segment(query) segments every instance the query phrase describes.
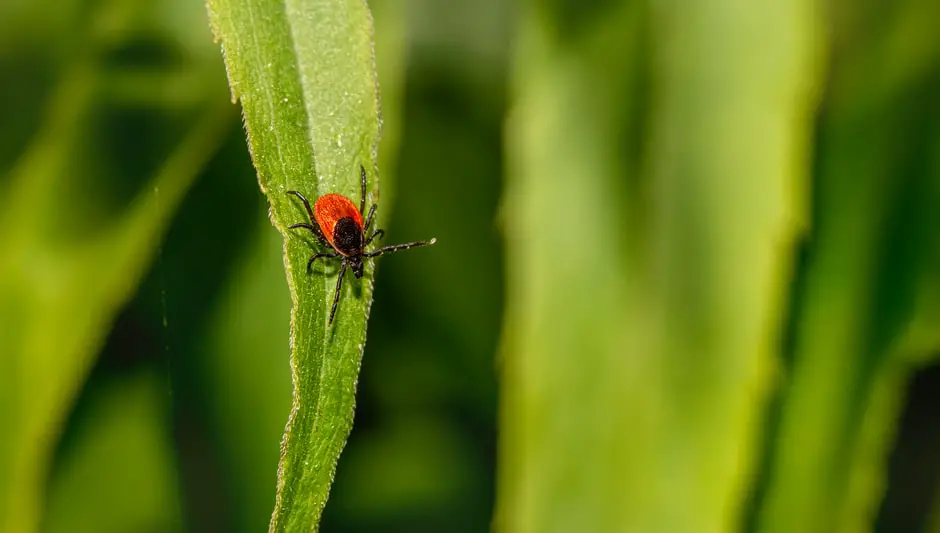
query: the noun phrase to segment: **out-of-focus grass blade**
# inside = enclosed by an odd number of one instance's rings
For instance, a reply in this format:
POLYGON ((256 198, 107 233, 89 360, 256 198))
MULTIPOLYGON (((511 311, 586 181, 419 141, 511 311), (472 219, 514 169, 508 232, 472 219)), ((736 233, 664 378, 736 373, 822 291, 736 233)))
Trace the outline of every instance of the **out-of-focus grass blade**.
POLYGON ((820 119, 813 225, 795 294, 792 367, 781 397, 781 413, 767 473, 765 498, 761 504, 757 530, 763 533, 799 531, 810 533, 868 531, 884 491, 886 461, 893 442, 906 384, 913 367, 938 349, 936 284, 937 238, 940 227, 940 179, 936 153, 938 135, 936 98, 940 85, 928 59, 940 53, 940 40, 923 23, 940 15, 937 3, 909 1, 892 4, 891 10, 868 18, 875 4, 849 8, 848 16, 834 18, 833 70, 820 119), (856 16, 855 24, 839 24, 856 16))
POLYGON ((215 149, 234 114, 223 105, 205 106, 211 95, 224 95, 220 72, 196 53, 184 68, 192 68, 190 95, 182 109, 195 117, 179 129, 180 138, 152 179, 129 205, 110 215, 101 215, 100 205, 108 190, 75 190, 75 183, 97 183, 88 176, 91 168, 107 168, 106 158, 90 164, 97 149, 106 152, 109 146, 94 135, 104 131, 95 113, 107 108, 109 83, 101 50, 132 34, 135 17, 143 16, 136 6, 116 1, 101 7, 113 25, 106 30, 86 35, 88 42, 76 47, 78 57, 69 64, 48 104, 45 122, 5 183, 4 206, 0 216, 0 435, 0 531, 34 532, 41 509, 41 496, 49 459, 62 421, 117 311, 131 295, 157 249, 170 217, 191 183, 215 149))
POLYGON ((669 3, 653 9, 660 60, 655 74, 649 174, 652 206, 649 276, 655 287, 654 314, 664 399, 660 422, 663 433, 656 452, 660 469, 657 526, 665 530, 727 531, 738 525, 754 474, 772 375, 778 361, 795 245, 806 226, 813 120, 822 81, 822 29, 815 1, 799 0, 744 7, 734 2, 669 3))
POLYGON ((150 369, 131 375, 123 375, 90 392, 87 414, 79 424, 79 433, 51 479, 49 486, 48 507, 44 514, 42 529, 45 533, 124 533, 130 531, 182 531, 179 496, 172 436, 168 419, 170 415, 164 377, 150 369))
POLYGON ((241 257, 212 314, 200 352, 204 353, 209 407, 220 433, 217 441, 233 501, 232 531, 243 532, 261 531, 270 519, 279 454, 278 439, 284 429, 284 414, 290 407, 290 384, 286 361, 272 356, 270 346, 279 346, 289 331, 290 297, 284 284, 282 238, 266 218, 258 220, 258 229, 253 231, 254 241, 241 257))
POLYGON ((510 167, 504 215, 508 242, 508 307, 504 338, 498 529, 506 533, 570 531, 716 532, 729 530, 738 518, 753 463, 760 420, 779 331, 791 246, 802 223, 813 88, 818 82, 816 16, 809 1, 778 1, 753 6, 726 2, 657 2, 648 13, 639 2, 606 2, 600 7, 563 10, 564 4, 530 2, 524 17, 514 83, 516 106, 508 128, 510 167), (652 65, 643 60, 654 49, 652 65))
MULTIPOLYGON (((270 200, 272 221, 284 234, 288 225, 307 220, 303 207, 285 191, 298 189, 312 201, 320 194, 338 192, 359 200, 359 165, 365 165, 371 185, 370 203, 376 200, 376 152, 379 133, 378 98, 372 48, 372 23, 367 5, 361 0, 207 0, 213 27, 222 45, 234 97, 241 100, 248 137, 261 188, 270 200)), ((305 266, 317 243, 309 234, 298 232, 287 235, 285 260, 293 303, 290 357, 294 383, 294 401, 282 449, 276 504, 270 527, 272 531, 307 531, 315 529, 326 500, 337 461, 352 425, 355 390, 372 291, 372 268, 370 264, 361 282, 348 275, 333 327, 326 325, 337 271, 320 263, 308 274, 305 266)))
MULTIPOLYGON (((878 112, 862 111, 844 120, 832 119, 824 130, 824 161, 819 177, 819 210, 805 268, 805 282, 797 299, 793 369, 783 394, 781 419, 773 454, 759 531, 847 532, 865 530, 875 513, 883 488, 885 462, 893 437, 906 381, 913 364, 936 349, 936 323, 924 329, 936 315, 916 315, 919 294, 924 288, 925 253, 934 245, 926 229, 937 230, 940 226, 926 223, 940 203, 937 177, 904 175, 891 169, 907 155, 885 150, 893 138, 909 133, 916 108, 904 110, 883 104, 878 112)), ((928 313, 932 302, 922 301, 922 311, 928 313)))
MULTIPOLYGON (((402 113, 406 62, 405 15, 406 2, 402 0, 374 0, 370 6, 373 14, 375 27, 375 58, 377 75, 381 89, 381 118, 382 122, 381 141, 378 152, 379 165, 383 170, 383 208, 377 212, 378 220, 382 222, 388 219, 392 211, 385 206, 390 206, 394 203, 395 179, 403 121, 402 113)), ((376 227, 385 227, 381 223, 376 227)))
MULTIPOLYGON (((55 195, 55 181, 68 178, 67 168, 58 168, 43 177, 43 170, 32 168, 13 179, 50 182, 48 192, 12 198, 13 207, 27 206, 22 219, 6 218, 0 226, 3 239, 0 266, 0 321, 3 329, 0 338, 3 367, 0 400, 5 438, 0 452, 0 530, 23 532, 33 531, 40 509, 42 487, 55 438, 64 415, 106 333, 115 313, 131 294, 150 261, 175 206, 219 140, 227 110, 209 112, 200 124, 195 127, 153 182, 158 193, 147 192, 129 212, 114 222, 111 231, 84 243, 61 243, 52 235, 41 235, 43 212, 56 209, 42 203, 55 195)), ((62 199, 52 203, 62 207, 56 218, 67 212, 62 199)))
POLYGON ((926 526, 924 530, 927 533, 940 533, 940 492, 939 490, 933 501, 933 508, 926 522, 926 526))

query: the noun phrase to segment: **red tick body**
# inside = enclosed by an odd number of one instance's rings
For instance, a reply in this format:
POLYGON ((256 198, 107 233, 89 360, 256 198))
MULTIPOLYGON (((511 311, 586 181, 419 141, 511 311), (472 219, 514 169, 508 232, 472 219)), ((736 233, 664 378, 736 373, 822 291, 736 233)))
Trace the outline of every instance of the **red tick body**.
POLYGON ((314 205, 314 217, 328 243, 344 255, 349 255, 336 246, 334 239, 337 227, 343 219, 350 219, 360 232, 364 232, 362 215, 350 199, 340 194, 330 193, 318 198, 314 205))
POLYGON ((342 258, 329 319, 329 325, 333 321, 346 268, 351 268, 357 280, 362 277, 364 269, 363 259, 377 257, 385 253, 434 244, 436 239, 386 246, 368 253, 364 250, 375 239, 384 235, 384 230, 377 229, 369 235, 377 205, 373 204, 364 222, 364 212, 366 196, 366 173, 361 165, 361 201, 358 209, 350 199, 340 194, 330 193, 318 198, 312 208, 306 198, 298 191, 286 191, 296 196, 303 202, 310 222, 291 225, 289 229, 303 228, 312 232, 322 245, 332 251, 316 253, 310 258, 307 264, 308 272, 317 258, 342 258))

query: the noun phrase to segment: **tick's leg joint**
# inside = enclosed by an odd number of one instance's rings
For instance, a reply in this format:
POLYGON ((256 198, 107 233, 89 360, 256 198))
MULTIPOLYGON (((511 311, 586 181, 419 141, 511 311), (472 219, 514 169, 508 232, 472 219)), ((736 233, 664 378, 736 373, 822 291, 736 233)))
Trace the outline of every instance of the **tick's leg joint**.
POLYGON ((374 239, 384 237, 385 232, 381 229, 377 229, 370 235, 366 241, 366 245, 370 244, 374 239))
POLYGON ((336 311, 343 279, 346 268, 348 266, 348 262, 344 260, 341 265, 337 280, 336 289, 335 287, 334 297, 329 319, 329 325, 331 325, 336 311))
POLYGON ((365 255, 369 257, 377 257, 384 254, 416 247, 427 246, 435 243, 436 239, 433 238, 428 241, 420 241, 408 243, 385 246, 365 255))
POLYGON ((307 199, 298 191, 291 190, 286 192, 288 194, 292 194, 298 197, 303 203, 308 214, 310 222, 314 222, 314 215, 311 207, 307 199))
POLYGON ((368 232, 374 220, 374 216, 377 209, 377 204, 373 204, 365 221, 363 229, 364 234, 368 232))
POLYGON ((310 272, 312 266, 316 259, 321 258, 334 258, 338 256, 338 254, 334 252, 327 252, 325 253, 317 253, 311 256, 307 264, 307 271, 310 272))
POLYGON ((364 167, 364 165, 360 164, 361 176, 361 200, 359 210, 361 215, 364 211, 366 200, 366 173, 364 167))
POLYGON ((320 230, 318 226, 312 224, 304 223, 300 223, 289 226, 288 229, 306 229, 312 232, 316 238, 317 238, 321 245, 327 248, 331 248, 331 246, 325 238, 320 230))

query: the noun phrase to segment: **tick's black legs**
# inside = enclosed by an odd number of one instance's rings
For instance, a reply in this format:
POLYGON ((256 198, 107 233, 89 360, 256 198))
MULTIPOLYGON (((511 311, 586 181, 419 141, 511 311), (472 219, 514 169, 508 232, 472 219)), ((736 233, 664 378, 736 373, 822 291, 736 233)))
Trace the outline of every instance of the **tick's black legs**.
POLYGON ((315 221, 313 212, 309 202, 300 192, 292 190, 288 191, 287 190, 287 194, 292 194, 298 197, 303 203, 305 207, 311 222, 315 221))
POLYGON ((378 238, 384 237, 384 230, 378 229, 377 229, 368 237, 365 243, 365 245, 367 245, 371 243, 375 238, 380 237, 378 238))
POLYGON ((332 252, 327 252, 325 253, 317 253, 311 256, 307 264, 307 271, 310 272, 312 265, 316 259, 321 258, 334 258, 339 256, 339 254, 332 252))
POLYGON ((298 197, 303 203, 309 218, 309 223, 300 223, 289 226, 289 229, 303 228, 307 229, 313 233, 324 247, 330 248, 329 244, 322 233, 316 221, 311 207, 308 201, 300 192, 291 190, 292 191, 287 191, 287 194, 292 194, 298 197))
POLYGON ((368 233, 369 230, 373 222, 374 216, 377 209, 377 205, 373 204, 365 221, 363 228, 363 233, 368 233))
POLYGON ((331 248, 331 246, 325 238, 320 230, 319 226, 315 224, 301 223, 292 225, 287 228, 290 229, 294 229, 301 228, 306 229, 312 232, 316 237, 322 246, 327 248, 331 248))
POLYGON ((377 257, 384 254, 416 247, 426 246, 434 244, 437 240, 432 238, 430 241, 421 241, 401 244, 385 246, 370 253, 362 254, 370 257, 377 257))
POLYGON ((341 264, 339 272, 336 286, 334 294, 334 298, 329 319, 329 325, 331 325, 335 314, 340 294, 343 279, 348 263, 345 259, 341 264))
MULTIPOLYGON (((309 202, 300 192, 291 190, 286 192, 298 197, 302 201, 310 222, 293 224, 288 229, 306 229, 315 235, 320 243, 329 251, 316 253, 310 257, 307 263, 307 272, 311 270, 314 262, 320 258, 342 258, 337 278, 333 300, 329 316, 329 325, 331 326, 336 313, 346 269, 352 267, 356 278, 363 277, 363 257, 373 258, 389 253, 406 249, 431 245, 435 243, 437 239, 385 246, 371 252, 364 252, 362 248, 372 243, 375 239, 384 237, 385 232, 381 229, 372 230, 377 204, 372 205, 363 225, 357 228, 363 237, 368 236, 361 245, 343 246, 338 247, 326 239, 309 202)), ((367 179, 364 166, 360 164, 361 192, 359 215, 364 215, 367 179)), ((325 200, 323 208, 329 211, 334 199, 325 200)), ((348 205, 341 202, 337 204, 348 210, 348 205)), ((356 235, 356 242, 361 238, 356 235)), ((328 220, 330 215, 325 215, 328 220)))
POLYGON ((363 215, 366 201, 366 173, 363 165, 361 163, 360 167, 361 171, 361 200, 359 210, 361 215, 362 213, 363 215))
POLYGON ((293 229, 302 228, 310 230, 312 232, 317 233, 317 229, 312 225, 308 223, 298 223, 292 225, 287 228, 289 229, 293 229))

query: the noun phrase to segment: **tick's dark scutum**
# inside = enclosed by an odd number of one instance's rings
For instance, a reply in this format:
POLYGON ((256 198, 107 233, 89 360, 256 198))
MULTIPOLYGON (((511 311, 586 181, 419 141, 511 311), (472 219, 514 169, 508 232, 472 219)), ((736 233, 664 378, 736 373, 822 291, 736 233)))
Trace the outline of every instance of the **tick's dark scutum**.
POLYGON ((359 253, 363 247, 363 237, 362 230, 353 218, 349 217, 343 217, 336 222, 333 232, 333 245, 339 252, 345 255, 353 255, 359 253))

